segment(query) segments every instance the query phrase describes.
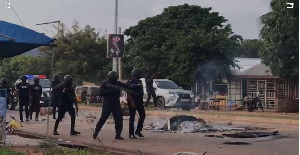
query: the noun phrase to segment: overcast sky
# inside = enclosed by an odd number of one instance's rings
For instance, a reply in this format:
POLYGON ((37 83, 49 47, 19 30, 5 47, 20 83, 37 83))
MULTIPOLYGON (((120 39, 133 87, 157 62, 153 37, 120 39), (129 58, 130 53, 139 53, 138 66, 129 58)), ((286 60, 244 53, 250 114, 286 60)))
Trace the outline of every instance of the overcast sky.
MULTIPOLYGON (((259 27, 258 17, 270 11, 269 6, 270 0, 119 0, 119 17, 118 26, 122 27, 122 31, 130 26, 136 25, 138 21, 161 13, 165 7, 179 5, 186 3, 206 7, 212 7, 212 11, 219 12, 223 16, 228 19, 232 27, 234 33, 241 35, 246 39, 253 39, 258 38, 260 26, 259 27)), ((114 33, 114 0, 43 0, 8 0, 26 27, 48 35, 53 36, 56 31, 52 26, 36 26, 35 24, 39 23, 59 20, 66 24, 67 27, 70 27, 75 19, 80 22, 80 26, 84 26, 88 24, 93 27, 105 30, 109 33, 114 33)), ((2 20, 21 25, 21 23, 14 13, 12 9, 6 9, 6 0, 0 0, 0 20, 2 20)))

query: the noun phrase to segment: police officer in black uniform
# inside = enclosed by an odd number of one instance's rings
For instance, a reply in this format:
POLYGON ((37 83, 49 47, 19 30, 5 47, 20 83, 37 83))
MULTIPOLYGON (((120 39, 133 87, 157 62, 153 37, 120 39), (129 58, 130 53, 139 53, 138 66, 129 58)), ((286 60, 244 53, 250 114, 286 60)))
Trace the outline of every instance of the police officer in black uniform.
POLYGON ((104 99, 104 103, 103 104, 101 117, 97 123, 95 131, 92 138, 96 139, 101 129, 110 115, 113 114, 113 117, 115 122, 115 126, 116 134, 115 139, 122 140, 125 138, 121 137, 121 133, 123 129, 123 117, 120 102, 120 89, 119 89, 115 87, 110 87, 107 85, 118 86, 129 89, 130 88, 132 88, 130 86, 118 81, 118 76, 117 72, 111 70, 108 74, 108 80, 106 80, 101 84, 100 91, 100 96, 105 98, 104 99))
POLYGON ((143 94, 144 96, 142 81, 140 80, 142 72, 138 69, 134 69, 132 72, 132 74, 133 78, 128 81, 129 84, 133 84, 138 85, 140 86, 135 88, 132 90, 136 93, 135 94, 131 93, 131 96, 135 106, 130 106, 133 104, 129 104, 130 115, 129 126, 129 138, 133 139, 137 139, 136 138, 134 134, 138 135, 140 137, 144 137, 141 132, 143 128, 143 124, 146 116, 145 110, 143 104, 143 94), (136 112, 137 111, 139 115, 139 119, 136 131, 134 133, 134 124, 136 112))
POLYGON ((51 102, 53 107, 53 119, 56 119, 56 110, 57 108, 60 104, 61 98, 61 96, 63 92, 63 87, 60 87, 57 85, 61 83, 60 76, 57 74, 56 73, 53 77, 52 86, 51 98, 51 102))
POLYGON ((150 73, 148 73, 145 79, 146 86, 146 90, 148 94, 147 100, 146 101, 145 106, 146 108, 151 98, 152 95, 154 106, 155 107, 157 107, 156 95, 155 91, 153 87, 153 78, 156 76, 154 76, 150 73))
POLYGON ((78 109, 75 92, 72 81, 72 77, 70 75, 66 75, 64 78, 64 82, 58 85, 61 87, 62 85, 63 89, 63 92, 61 98, 61 105, 59 106, 58 113, 58 118, 57 118, 55 123, 53 135, 58 135, 60 134, 57 132, 58 125, 64 116, 67 111, 71 117, 71 128, 70 135, 77 135, 81 133, 77 131, 75 131, 75 116, 78 111, 78 109), (76 107, 76 113, 73 105, 74 103, 76 107))
POLYGON ((8 85, 7 84, 7 79, 6 78, 2 78, 1 81, 0 89, 6 89, 7 93, 7 106, 5 107, 8 107, 9 101, 9 97, 11 97, 10 94, 10 89, 8 85))
POLYGON ((27 78, 25 75, 24 75, 19 78, 22 80, 21 82, 17 84, 16 89, 18 90, 19 98, 19 109, 20 117, 20 121, 23 122, 23 107, 25 106, 26 121, 28 122, 29 120, 29 112, 30 92, 29 83, 26 82, 27 78))
POLYGON ((32 116, 34 111, 36 114, 35 120, 38 121, 39 112, 40 108, 40 101, 42 93, 42 88, 40 84, 39 85, 40 79, 38 78, 34 78, 34 84, 30 86, 30 95, 31 99, 30 114, 30 118, 32 121, 32 116))

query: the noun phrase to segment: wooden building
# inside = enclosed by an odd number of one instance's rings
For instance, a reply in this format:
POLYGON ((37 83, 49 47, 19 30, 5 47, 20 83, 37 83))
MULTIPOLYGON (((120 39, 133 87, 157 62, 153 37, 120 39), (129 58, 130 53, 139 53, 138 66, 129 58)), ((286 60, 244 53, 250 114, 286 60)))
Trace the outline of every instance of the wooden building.
POLYGON ((238 104, 242 103, 243 98, 247 96, 248 98, 252 99, 258 95, 262 102, 262 105, 267 109, 276 110, 276 106, 280 100, 288 100, 292 99, 297 100, 298 98, 298 88, 299 88, 298 84, 293 83, 289 81, 282 80, 277 77, 272 75, 269 67, 263 64, 259 58, 235 58, 240 68, 232 68, 232 74, 234 75, 234 79, 231 80, 228 85, 228 100, 232 100, 238 104))

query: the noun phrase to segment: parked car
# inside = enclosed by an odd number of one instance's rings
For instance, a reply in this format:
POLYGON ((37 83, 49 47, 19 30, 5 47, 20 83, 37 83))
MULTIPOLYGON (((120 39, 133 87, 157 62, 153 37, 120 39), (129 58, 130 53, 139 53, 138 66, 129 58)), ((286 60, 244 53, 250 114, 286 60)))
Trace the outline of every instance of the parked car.
MULTIPOLYGON (((154 79, 153 87, 154 87, 157 97, 157 103, 159 108, 180 108, 183 110, 189 110, 195 106, 194 103, 194 95, 191 91, 182 89, 183 88, 179 86, 174 82, 170 80, 166 79, 154 79)), ((144 89, 144 101, 146 101, 148 94, 147 96, 145 80, 146 79, 142 78, 142 81, 144 89)))
POLYGON ((85 85, 83 86, 77 86, 75 89, 76 94, 77 102, 81 102, 81 93, 83 88, 85 88, 87 91, 87 102, 89 103, 93 103, 100 102, 100 96, 99 98, 100 92, 100 86, 94 85, 85 85))

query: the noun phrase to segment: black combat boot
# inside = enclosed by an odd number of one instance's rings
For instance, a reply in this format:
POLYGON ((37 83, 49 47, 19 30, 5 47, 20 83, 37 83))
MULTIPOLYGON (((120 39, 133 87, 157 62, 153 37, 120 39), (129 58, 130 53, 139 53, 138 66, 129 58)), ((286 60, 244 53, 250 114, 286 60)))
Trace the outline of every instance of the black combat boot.
POLYGON ((144 137, 140 131, 137 131, 134 133, 140 137, 144 137))
POLYGON ((80 132, 73 130, 75 131, 71 131, 70 134, 71 135, 76 135, 80 134, 80 132))
POLYGON ((117 140, 124 140, 124 138, 120 136, 122 135, 118 134, 115 136, 116 141, 117 140))
POLYGON ((54 135, 58 135, 60 134, 56 131, 54 131, 53 133, 54 135))
POLYGON ((134 134, 130 134, 129 138, 132 139, 137 139, 137 136, 136 138, 134 134))

